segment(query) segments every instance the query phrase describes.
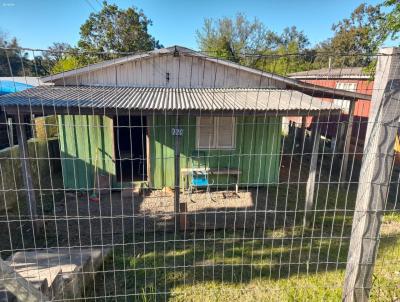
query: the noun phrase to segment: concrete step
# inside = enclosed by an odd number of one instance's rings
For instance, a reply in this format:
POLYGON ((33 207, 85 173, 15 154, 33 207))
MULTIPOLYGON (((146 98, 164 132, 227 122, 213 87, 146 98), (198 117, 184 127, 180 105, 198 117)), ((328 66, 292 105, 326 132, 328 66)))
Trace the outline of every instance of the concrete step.
POLYGON ((12 295, 12 294, 8 292, 0 285, 0 302, 15 302, 17 301, 16 297, 12 295))
MULTIPOLYGON (((104 257, 109 251, 109 249, 82 249, 76 248, 70 249, 66 248, 56 249, 49 249, 30 251, 26 251, 14 253, 7 261, 10 266, 23 277, 33 284, 37 288, 51 299, 66 298, 75 298, 80 297, 84 285, 83 280, 85 274, 92 278, 95 274, 86 274, 95 270, 102 262, 104 257)), ((0 302, 6 301, 11 302, 15 301, 13 295, 7 294, 4 289, 0 288, 0 302)))

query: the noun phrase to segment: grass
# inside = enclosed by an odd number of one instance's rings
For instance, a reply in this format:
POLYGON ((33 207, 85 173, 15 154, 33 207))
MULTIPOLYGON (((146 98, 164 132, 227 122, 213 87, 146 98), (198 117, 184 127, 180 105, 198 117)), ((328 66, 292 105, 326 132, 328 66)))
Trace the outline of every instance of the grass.
MULTIPOLYGON (((96 274, 93 281, 85 287, 84 296, 108 301, 257 301, 340 301, 348 250, 352 214, 354 207, 357 185, 351 185, 347 188, 338 188, 332 179, 331 185, 321 184, 316 188, 316 211, 310 213, 311 224, 307 228, 302 227, 305 190, 305 185, 297 185, 298 178, 294 174, 294 179, 287 184, 282 184, 278 188, 271 186, 268 190, 268 202, 277 204, 278 213, 268 213, 268 220, 276 218, 277 223, 275 228, 253 228, 251 224, 245 229, 231 229, 182 233, 148 231, 140 234, 125 233, 123 244, 116 244, 96 274)), ((371 301, 391 301, 398 300, 400 296, 400 213, 394 212, 385 216, 377 262, 374 271, 371 301)), ((23 247, 36 246, 57 246, 57 240, 65 240, 63 231, 53 235, 53 229, 47 229, 46 234, 40 234, 35 243, 25 242, 23 247)), ((49 215, 53 212, 52 198, 46 195, 45 207, 39 210, 49 215)), ((0 231, 0 240, 2 247, 7 247, 9 235, 4 233, 3 240, 0 231)), ((13 243, 13 248, 22 248, 20 241, 13 243)), ((388 208, 392 208, 394 204, 390 196, 388 208)), ((259 194, 259 202, 266 199, 259 194)), ((328 181, 323 176, 320 181, 328 181)), ((1 256, 7 255, 4 251, 1 256)))
MULTIPOLYGON (((317 240, 304 239, 310 235, 310 230, 306 230, 301 241, 301 234, 296 233, 294 241, 291 231, 283 231, 275 239, 271 232, 265 233, 264 239, 252 239, 253 233, 220 231, 202 234, 195 233, 187 234, 186 238, 176 238, 171 234, 153 234, 147 238, 137 237, 135 241, 143 243, 131 244, 116 248, 105 261, 103 270, 96 275, 95 282, 87 289, 86 296, 106 296, 113 300, 124 300, 126 295, 130 296, 129 300, 142 301, 227 301, 231 300, 246 301, 340 301, 343 282, 348 241, 333 240, 326 237, 317 240)), ((398 225, 396 232, 392 230, 383 236, 380 247, 379 256, 374 273, 374 283, 371 295, 372 301, 392 301, 400 296, 399 282, 400 278, 400 236, 398 225)), ((391 220, 386 220, 383 231, 390 229, 391 220)), ((256 233, 255 238, 262 238, 263 233, 256 233)))
MULTIPOLYGON (((351 187, 347 200, 344 191, 321 185, 319 189, 319 197, 311 226, 303 229, 301 213, 294 219, 295 225, 270 229, 249 228, 244 230, 235 230, 229 229, 212 231, 192 232, 176 236, 172 233, 153 232, 126 238, 123 246, 116 247, 106 259, 103 266, 95 276, 95 282, 86 288, 85 297, 104 297, 109 301, 123 301, 127 296, 130 301, 287 301, 340 301, 347 257, 352 212, 337 211, 333 212, 328 209, 354 209, 355 189, 351 187), (329 211, 317 211, 325 208, 329 211)), ((400 297, 400 223, 400 214, 394 213, 386 216, 382 229, 382 237, 374 275, 371 301, 393 301, 400 297)), ((288 209, 294 208, 298 188, 282 186, 275 193, 288 199, 288 209)), ((302 195, 304 188, 299 187, 302 195)), ((303 208, 301 200, 299 208, 303 208)))

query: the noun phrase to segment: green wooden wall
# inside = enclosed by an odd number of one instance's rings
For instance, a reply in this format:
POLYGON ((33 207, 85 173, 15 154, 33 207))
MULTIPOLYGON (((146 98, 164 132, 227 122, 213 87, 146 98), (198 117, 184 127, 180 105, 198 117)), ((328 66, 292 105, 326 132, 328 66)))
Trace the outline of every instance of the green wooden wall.
MULTIPOLYGON (((94 187, 94 171, 96 165, 100 173, 111 175, 114 181, 116 172, 114 160, 113 120, 104 116, 70 116, 58 116, 59 127, 60 149, 64 187, 69 189, 87 190, 94 187)), ((240 186, 254 186, 277 182, 279 178, 279 166, 281 142, 281 118, 275 117, 263 117, 248 116, 236 118, 236 148, 232 150, 215 150, 205 151, 207 166, 215 168, 224 168, 241 169, 240 181, 240 186)), ((175 123, 175 117, 166 115, 155 115, 148 119, 148 125, 150 133, 150 172, 151 186, 155 188, 174 187, 174 138, 171 134, 171 130, 175 123)), ((180 117, 180 123, 184 131, 180 146, 181 168, 191 166, 191 154, 195 150, 196 128, 196 117, 180 117)), ((215 176, 212 180, 215 186, 222 188, 235 183, 234 177, 220 176, 215 176)))
POLYGON ((97 172, 109 175, 114 179, 116 174, 115 164, 113 160, 114 154, 113 125, 113 120, 105 116, 67 115, 65 116, 58 116, 59 129, 60 149, 64 187, 68 189, 88 190, 94 187, 94 176, 95 166, 97 166, 97 172))
MULTIPOLYGON (((248 116, 236 118, 236 150, 216 150, 206 151, 207 167, 241 169, 240 186, 255 186, 278 182, 279 176, 279 166, 281 142, 281 117, 263 117, 248 116)), ((165 115, 163 116, 154 116, 148 120, 150 133, 151 184, 154 188, 173 187, 174 183, 174 138, 171 134, 171 130, 175 123, 175 117, 165 115)), ((180 117, 180 123, 184 131, 180 146, 181 168, 190 166, 190 156, 195 149, 196 127, 196 117, 180 117)), ((212 178, 214 185, 222 188, 234 183, 234 179, 222 176, 212 178)))

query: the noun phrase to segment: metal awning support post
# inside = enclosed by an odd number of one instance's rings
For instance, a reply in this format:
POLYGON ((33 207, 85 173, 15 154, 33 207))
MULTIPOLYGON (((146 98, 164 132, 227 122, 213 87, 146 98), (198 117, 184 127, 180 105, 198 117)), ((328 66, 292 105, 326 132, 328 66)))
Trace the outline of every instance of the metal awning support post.
POLYGON ((176 115, 176 119, 175 128, 172 128, 172 134, 175 138, 174 161, 175 159, 174 166, 174 174, 175 178, 174 185, 174 204, 175 224, 175 232, 178 232, 180 229, 180 177, 180 138, 183 134, 183 129, 180 128, 179 119, 179 115, 176 115))
POLYGON ((316 177, 319 148, 320 136, 320 132, 319 121, 317 118, 314 122, 312 132, 312 145, 310 165, 309 171, 309 175, 307 180, 306 189, 305 207, 304 211, 303 226, 306 227, 309 221, 308 212, 312 209, 313 205, 315 185, 315 181, 316 177))
POLYGON ((19 148, 19 155, 21 163, 21 170, 23 181, 24 187, 26 191, 27 205, 28 212, 30 216, 32 222, 32 226, 35 231, 35 234, 38 230, 38 226, 39 226, 37 214, 37 205, 36 200, 32 178, 31 169, 29 159, 28 146, 25 126, 24 121, 24 115, 20 114, 15 115, 16 123, 16 129, 17 137, 19 148))
POLYGON ((346 127, 346 134, 344 144, 342 159, 342 165, 340 177, 340 183, 342 184, 346 184, 348 165, 349 155, 352 136, 353 125, 354 121, 355 101, 356 100, 350 102, 349 114, 348 123, 346 127))
POLYGON ((372 284, 372 277, 380 236, 380 230, 385 202, 391 177, 391 170, 394 158, 394 148, 400 116, 400 48, 383 48, 378 56, 369 120, 366 137, 355 208, 344 283, 342 297, 344 301, 367 301, 372 284))
POLYGON ((14 146, 14 142, 13 125, 12 118, 8 117, 10 118, 7 118, 7 130, 9 142, 10 147, 12 147, 14 146))
POLYGON ((301 125, 300 142, 300 149, 303 150, 303 147, 305 142, 306 134, 306 130, 307 116, 302 116, 301 125))

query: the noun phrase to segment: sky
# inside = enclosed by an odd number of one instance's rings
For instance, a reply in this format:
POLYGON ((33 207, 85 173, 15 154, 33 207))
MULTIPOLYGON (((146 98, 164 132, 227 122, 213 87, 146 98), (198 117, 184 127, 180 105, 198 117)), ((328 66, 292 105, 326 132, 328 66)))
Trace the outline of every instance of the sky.
MULTIPOLYGON (((294 25, 299 29, 304 31, 309 38, 312 45, 328 38, 332 35, 331 25, 349 15, 360 3, 365 2, 375 5, 383 0, 277 0, 173 0, 109 0, 108 3, 115 3, 122 8, 134 5, 142 10, 153 22, 149 32, 165 46, 179 45, 198 50, 196 39, 196 30, 202 27, 204 18, 234 17, 236 13, 241 12, 251 19, 256 17, 260 20, 270 29, 277 32, 281 32, 283 28, 294 25)), ((27 48, 45 49, 55 42, 67 42, 75 46, 79 38, 79 29, 91 12, 99 11, 102 0, 0 0, 0 30, 6 33, 9 38, 16 37, 20 45, 27 48)))

